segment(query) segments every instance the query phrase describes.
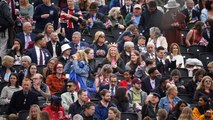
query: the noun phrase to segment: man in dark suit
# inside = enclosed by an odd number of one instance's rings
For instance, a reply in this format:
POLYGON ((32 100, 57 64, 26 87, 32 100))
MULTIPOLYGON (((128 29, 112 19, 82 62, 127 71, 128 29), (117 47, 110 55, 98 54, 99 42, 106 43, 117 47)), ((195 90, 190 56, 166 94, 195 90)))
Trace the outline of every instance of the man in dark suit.
POLYGON ((125 18, 127 14, 133 12, 132 0, 125 0, 125 5, 121 7, 120 12, 121 10, 121 16, 122 14, 123 18, 125 18))
POLYGON ((72 38, 72 42, 69 43, 69 44, 71 48, 71 55, 75 54, 77 51, 78 50, 83 50, 88 47, 89 47, 89 44, 85 42, 79 40, 81 40, 81 33, 77 31, 73 33, 72 38))
POLYGON ((44 48, 46 45, 46 40, 44 39, 44 35, 38 34, 40 35, 37 35, 34 41, 35 41, 35 46, 33 48, 29 49, 27 53, 29 57, 30 56, 32 60, 32 63, 36 63, 38 65, 47 65, 48 62, 51 57, 52 57, 48 50, 45 48, 44 48))
POLYGON ((170 55, 171 61, 170 60, 166 58, 165 49, 166 48, 164 48, 161 46, 157 48, 156 53, 157 56, 155 60, 156 60, 156 66, 158 70, 163 76, 165 75, 169 75, 169 72, 174 69, 176 68, 176 59, 175 61, 172 57, 172 55, 170 55))
POLYGON ((18 91, 14 93, 12 97, 9 105, 9 109, 8 110, 10 115, 9 116, 10 119, 10 116, 14 116, 15 113, 16 115, 19 111, 24 110, 29 110, 31 105, 36 104, 38 104, 38 99, 37 94, 33 92, 30 90, 31 86, 31 80, 27 78, 25 78, 22 83, 23 90, 18 91))
POLYGON ((98 12, 98 4, 96 2, 92 2, 89 7, 89 13, 84 16, 84 18, 86 21, 87 26, 90 28, 106 28, 110 26, 110 24, 105 25, 108 20, 105 15, 102 15, 104 14, 98 12))
POLYGON ((155 59, 156 58, 155 51, 155 45, 152 43, 148 43, 147 46, 147 52, 146 53, 142 55, 143 60, 146 60, 147 58, 151 59, 155 59))
POLYGON ((110 91, 112 97, 113 96, 114 96, 116 92, 117 86, 117 75, 113 74, 111 74, 109 78, 109 84, 101 85, 100 84, 99 94, 101 90, 106 89, 110 91))
POLYGON ((56 32, 52 32, 50 35, 50 40, 51 41, 47 42, 47 48, 50 53, 53 57, 57 57, 61 55, 61 45, 59 41, 58 40, 58 34, 56 32))
POLYGON ((192 0, 186 0, 186 9, 182 10, 181 12, 186 16, 185 21, 187 24, 196 22, 199 18, 199 12, 197 12, 197 11, 193 9, 194 5, 194 1, 192 0))
POLYGON ((27 49, 29 44, 30 44, 30 42, 34 41, 34 40, 36 36, 33 32, 32 34, 32 26, 30 22, 25 22, 23 25, 23 32, 21 32, 17 34, 16 33, 16 38, 20 39, 22 43, 23 49, 27 49))
POLYGON ((156 67, 153 67, 149 69, 148 72, 149 76, 143 80, 142 85, 142 90, 144 90, 148 95, 151 91, 152 90, 156 88, 160 83, 160 81, 158 77, 160 76, 160 74, 156 67))

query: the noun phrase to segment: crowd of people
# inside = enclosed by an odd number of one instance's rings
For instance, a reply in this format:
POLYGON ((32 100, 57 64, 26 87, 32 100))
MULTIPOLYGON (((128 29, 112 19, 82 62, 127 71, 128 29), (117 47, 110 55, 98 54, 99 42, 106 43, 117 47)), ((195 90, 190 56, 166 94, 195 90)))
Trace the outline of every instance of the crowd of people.
POLYGON ((24 119, 33 120, 119 120, 123 119, 156 120, 213 120, 213 60, 211 60, 213 43, 213 0, 60 0, 56 1, 46 0, 0 0, 0 56, 1 60, 0 75, 1 96, 0 97, 0 112, 6 119, 13 120, 21 119, 23 113, 28 114, 24 119), (207 52, 209 61, 203 61, 199 59, 200 50, 195 53, 191 53, 192 57, 187 58, 182 55, 188 51, 182 52, 183 47, 187 49, 194 46, 205 48, 205 52, 207 52), (124 112, 134 116, 136 118, 124 118, 124 112), (181 70, 187 70, 186 76, 181 70))

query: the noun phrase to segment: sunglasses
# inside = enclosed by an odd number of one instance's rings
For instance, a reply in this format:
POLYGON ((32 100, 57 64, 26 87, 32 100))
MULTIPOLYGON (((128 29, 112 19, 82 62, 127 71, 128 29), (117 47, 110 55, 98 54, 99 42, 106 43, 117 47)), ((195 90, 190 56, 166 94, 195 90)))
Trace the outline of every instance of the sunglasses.
POLYGON ((210 84, 211 80, 205 80, 205 82, 209 82, 210 84))
POLYGON ((74 85, 67 85, 68 88, 70 88, 74 85))

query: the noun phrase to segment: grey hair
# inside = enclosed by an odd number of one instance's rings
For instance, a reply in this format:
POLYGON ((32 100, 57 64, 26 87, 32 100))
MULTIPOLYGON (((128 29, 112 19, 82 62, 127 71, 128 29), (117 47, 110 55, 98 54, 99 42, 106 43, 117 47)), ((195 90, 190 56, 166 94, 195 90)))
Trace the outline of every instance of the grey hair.
POLYGON ((161 32, 159 28, 157 27, 152 27, 150 28, 150 32, 151 34, 152 32, 157 39, 160 35, 161 37, 161 32))
POLYGON ((118 18, 117 13, 120 12, 120 7, 115 7, 111 8, 108 14, 109 14, 108 17, 110 17, 117 18, 117 16, 118 18))
POLYGON ((28 56, 23 56, 21 59, 22 61, 25 60, 29 62, 29 64, 31 64, 31 60, 32 61, 30 57, 28 56))
POLYGON ((78 35, 81 39, 81 33, 77 31, 72 34, 74 35, 78 35))
POLYGON ((77 114, 73 116, 73 120, 83 120, 83 117, 79 114, 77 114))
POLYGON ((124 49, 131 48, 129 47, 134 47, 134 43, 130 41, 126 42, 124 44, 124 49))

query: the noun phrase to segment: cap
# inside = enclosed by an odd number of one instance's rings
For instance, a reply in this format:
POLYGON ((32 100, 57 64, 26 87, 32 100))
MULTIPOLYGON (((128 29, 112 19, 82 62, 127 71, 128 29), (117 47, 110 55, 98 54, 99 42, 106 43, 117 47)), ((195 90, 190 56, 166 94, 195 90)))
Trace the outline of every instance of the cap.
POLYGON ((132 84, 139 83, 143 82, 138 78, 134 78, 132 81, 132 84))
POLYGON ((158 98, 162 98, 161 97, 158 93, 154 92, 152 92, 152 93, 153 96, 157 96, 158 98))
POLYGON ((123 34, 123 36, 128 36, 133 37, 133 35, 131 31, 125 31, 123 34))
POLYGON ((134 9, 137 8, 141 9, 141 5, 139 4, 135 4, 134 7, 134 9))
POLYGON ((69 44, 65 44, 61 46, 62 54, 65 50, 70 49, 71 49, 71 48, 69 44))

